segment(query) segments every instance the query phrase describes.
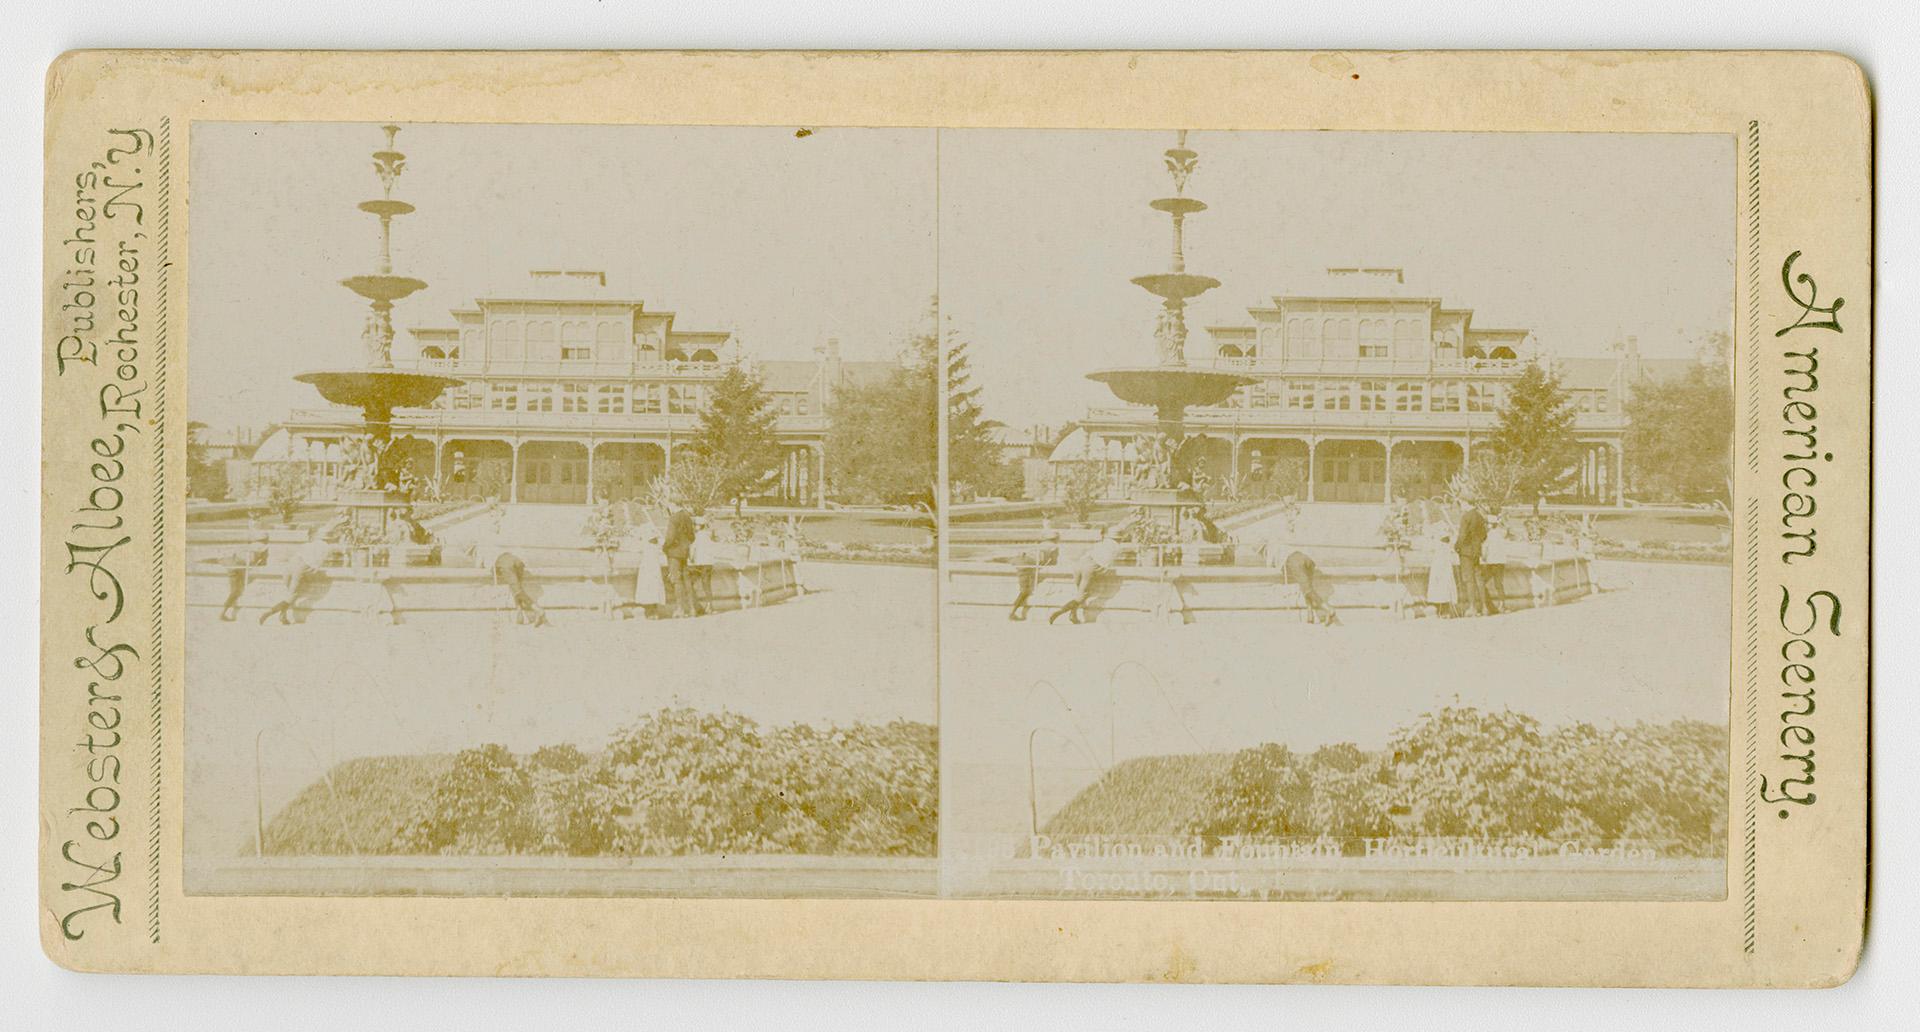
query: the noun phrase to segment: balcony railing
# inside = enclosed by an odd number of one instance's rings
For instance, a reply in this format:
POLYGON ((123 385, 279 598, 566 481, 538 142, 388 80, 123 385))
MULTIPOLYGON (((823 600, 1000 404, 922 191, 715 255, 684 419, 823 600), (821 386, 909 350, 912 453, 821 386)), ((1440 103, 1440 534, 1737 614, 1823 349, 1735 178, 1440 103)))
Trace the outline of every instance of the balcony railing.
POLYGON ((1383 377, 1472 376, 1508 377, 1518 374, 1525 363, 1517 359, 1458 358, 1450 359, 1424 358, 1415 359, 1371 358, 1284 357, 1260 355, 1252 357, 1216 357, 1195 364, 1229 371, 1303 376, 1328 375, 1373 376, 1383 377))
MULTIPOLYGON (((545 411, 535 412, 476 409, 449 410, 431 409, 403 409, 395 411, 394 424, 396 432, 537 434, 554 432, 583 434, 610 435, 634 433, 692 435, 699 428, 700 416, 686 413, 614 413, 545 411)), ((350 408, 302 409, 290 413, 289 425, 304 428, 319 427, 351 429, 359 423, 359 414, 350 408)), ((775 427, 782 434, 821 434, 827 430, 827 418, 821 415, 779 415, 775 427)))
MULTIPOLYGON (((1236 427, 1242 430, 1273 429, 1308 431, 1323 429, 1384 431, 1487 432, 1499 424, 1499 413, 1492 411, 1468 412, 1296 409, 1277 407, 1216 407, 1190 409, 1185 422, 1190 429, 1236 427)), ((1113 406, 1088 409, 1089 422, 1152 424, 1157 419, 1153 410, 1143 406, 1113 406)), ((1621 430, 1627 425, 1623 414, 1576 412, 1574 427, 1583 431, 1621 430)))
POLYGON ((545 360, 509 360, 495 359, 487 361, 423 358, 410 363, 396 363, 412 370, 459 377, 486 378, 538 377, 619 378, 675 377, 689 379, 717 379, 728 368, 724 363, 669 360, 605 361, 577 359, 545 360))

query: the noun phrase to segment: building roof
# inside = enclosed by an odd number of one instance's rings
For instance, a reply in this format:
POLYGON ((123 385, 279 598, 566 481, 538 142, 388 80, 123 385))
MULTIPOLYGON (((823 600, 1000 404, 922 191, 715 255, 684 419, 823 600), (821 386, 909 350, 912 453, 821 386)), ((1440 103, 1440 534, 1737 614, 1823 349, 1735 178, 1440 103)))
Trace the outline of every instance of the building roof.
POLYGON ((545 301, 568 300, 620 303, 628 301, 608 291, 605 272, 597 270, 542 269, 530 271, 527 279, 487 290, 478 297, 483 300, 545 301))
POLYGON ((1053 449, 1047 460, 1052 463, 1086 461, 1116 461, 1133 462, 1139 459, 1138 449, 1133 442, 1108 439, 1104 451, 1095 452, 1090 450, 1088 433, 1083 429, 1075 428, 1064 437, 1053 449))
POLYGON ((267 435, 255 449, 250 457, 255 463, 286 462, 293 458, 292 451, 291 437, 285 428, 276 428, 267 435))
MULTIPOLYGON (((761 377, 765 388, 770 391, 796 392, 808 389, 822 370, 822 363, 817 360, 762 360, 755 366, 761 377)), ((881 361, 842 361, 840 365, 841 382, 837 386, 865 387, 884 381, 892 372, 900 368, 897 363, 881 361)))
POLYGON ((1698 363, 1691 359, 1628 359, 1624 364, 1617 357, 1566 357, 1554 359, 1552 367, 1565 389, 1602 389, 1612 386, 1617 375, 1624 374, 1630 381, 1643 375, 1659 383, 1679 378, 1698 363))

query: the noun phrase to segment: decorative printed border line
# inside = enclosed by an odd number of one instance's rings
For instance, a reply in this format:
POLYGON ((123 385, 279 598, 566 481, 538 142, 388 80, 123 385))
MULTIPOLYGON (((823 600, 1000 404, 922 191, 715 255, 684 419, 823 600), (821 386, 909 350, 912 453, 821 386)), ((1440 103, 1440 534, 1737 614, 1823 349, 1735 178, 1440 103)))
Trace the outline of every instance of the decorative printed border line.
POLYGON ((159 388, 153 395, 154 460, 152 516, 150 677, 149 722, 150 729, 147 864, 148 911, 146 920, 151 943, 160 943, 160 904, 164 652, 165 521, 167 508, 166 372, 169 280, 169 226, 171 153, 170 118, 161 118, 158 139, 158 247, 159 261, 153 377, 159 388))
MULTIPOLYGON (((1743 951, 1750 956, 1757 952, 1757 772, 1758 742, 1759 536, 1759 499, 1750 497, 1746 509, 1746 584, 1747 606, 1746 638, 1745 759, 1743 833, 1743 951)), ((1748 171, 1746 184, 1748 275, 1748 295, 1746 369, 1748 388, 1748 464, 1751 473, 1758 475, 1760 467, 1760 367, 1758 341, 1762 340, 1759 327, 1760 269, 1759 217, 1760 209, 1760 131, 1757 119, 1747 124, 1746 153, 1748 171)))

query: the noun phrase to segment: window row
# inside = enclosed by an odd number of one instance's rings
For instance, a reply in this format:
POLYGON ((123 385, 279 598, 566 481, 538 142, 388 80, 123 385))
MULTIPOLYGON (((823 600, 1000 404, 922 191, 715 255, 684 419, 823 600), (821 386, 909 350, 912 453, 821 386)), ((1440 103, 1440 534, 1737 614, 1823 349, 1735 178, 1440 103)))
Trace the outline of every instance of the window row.
MULTIPOLYGON (((487 324, 488 354, 492 359, 506 361, 588 361, 623 362, 634 356, 643 361, 657 360, 707 362, 719 361, 715 350, 703 347, 690 352, 671 342, 663 348, 658 331, 636 337, 630 328, 617 321, 493 319, 487 324)), ((461 335, 469 349, 475 342, 475 331, 469 329, 461 335)))
POLYGON ((1276 408, 1298 411, 1342 411, 1414 413, 1491 412, 1500 409, 1505 397, 1505 384, 1454 381, 1318 380, 1274 381, 1253 384, 1236 395, 1235 405, 1250 408, 1276 408))
MULTIPOLYGON (((439 407, 464 411, 593 413, 606 415, 633 414, 698 414, 708 403, 710 388, 708 384, 642 383, 526 383, 498 381, 485 384, 465 384, 453 389, 437 403, 439 407)), ((782 415, 808 416, 814 409, 811 396, 804 393, 780 393, 773 396, 775 411, 782 415)))

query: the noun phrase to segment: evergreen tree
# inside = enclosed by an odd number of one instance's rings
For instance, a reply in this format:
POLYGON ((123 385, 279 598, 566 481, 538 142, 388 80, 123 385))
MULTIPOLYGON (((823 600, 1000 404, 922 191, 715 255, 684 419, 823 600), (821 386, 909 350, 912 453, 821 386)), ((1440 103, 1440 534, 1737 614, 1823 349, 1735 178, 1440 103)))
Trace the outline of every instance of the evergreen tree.
POLYGON ((879 382, 844 385, 836 391, 829 409, 829 427, 826 454, 828 483, 835 499, 854 504, 931 504, 937 461, 937 351, 931 332, 921 332, 908 342, 900 366, 879 382))
POLYGON ((1645 378, 1635 385, 1624 409, 1629 423, 1624 441, 1626 464, 1635 490, 1666 501, 1730 501, 1733 419, 1733 405, 1727 334, 1712 334, 1700 350, 1700 361, 1679 378, 1659 383, 1645 378))
POLYGON ((972 385, 967 342, 949 332, 946 344, 948 477, 950 486, 964 489, 967 493, 1006 496, 1012 493, 1012 470, 1004 461, 995 433, 1004 424, 986 417, 979 402, 980 388, 972 385))
POLYGON ((1515 466, 1515 495, 1532 500, 1536 514, 1541 498, 1559 493, 1574 480, 1582 448, 1573 435, 1575 412, 1558 379, 1536 362, 1529 364, 1509 391, 1490 442, 1492 449, 1515 466))
POLYGON ((760 380, 735 362, 713 386, 690 448, 718 467, 717 497, 733 502, 737 513, 745 498, 763 493, 778 475, 784 456, 776 431, 777 413, 760 380))

